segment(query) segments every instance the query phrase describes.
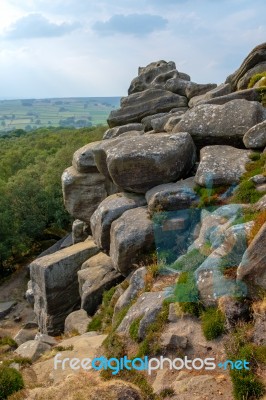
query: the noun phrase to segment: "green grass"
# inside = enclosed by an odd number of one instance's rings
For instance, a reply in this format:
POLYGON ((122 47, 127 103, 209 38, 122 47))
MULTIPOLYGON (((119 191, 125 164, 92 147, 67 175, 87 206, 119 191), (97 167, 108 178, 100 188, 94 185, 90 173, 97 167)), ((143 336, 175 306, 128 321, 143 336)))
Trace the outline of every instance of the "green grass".
POLYGON ((22 376, 20 372, 13 368, 11 368, 4 366, 0 366, 0 399, 3 400, 7 399, 10 395, 24 388, 24 384, 22 376))
POLYGON ((109 325, 112 323, 112 319, 114 310, 114 302, 111 301, 116 289, 116 285, 115 287, 113 287, 109 290, 104 292, 103 294, 103 298, 102 303, 98 312, 94 315, 92 319, 89 323, 87 329, 88 333, 90 331, 98 331, 102 330, 104 325, 109 325))
POLYGON ((215 308, 208 308, 207 310, 202 312, 201 317, 203 334, 207 340, 211 340, 215 339, 221 335, 225 332, 225 318, 222 312, 219 310, 215 308))
POLYGON ((17 348, 17 344, 15 340, 10 337, 2 337, 4 338, 0 338, 0 346, 4 346, 7 345, 13 348, 17 348))
POLYGON ((252 88, 261 78, 266 77, 266 70, 265 72, 254 74, 251 78, 248 85, 248 88, 252 88))
POLYGON ((188 271, 193 272, 204 262, 207 257, 207 255, 202 253, 202 252, 197 249, 193 249, 185 254, 184 256, 181 256, 181 259, 176 261, 175 263, 171 264, 171 268, 180 271, 184 272, 188 271))
POLYGON ((139 328, 140 322, 142 318, 143 317, 140 317, 135 320, 134 320, 130 326, 129 330, 129 334, 132 340, 137 341, 139 340, 138 335, 139 328))

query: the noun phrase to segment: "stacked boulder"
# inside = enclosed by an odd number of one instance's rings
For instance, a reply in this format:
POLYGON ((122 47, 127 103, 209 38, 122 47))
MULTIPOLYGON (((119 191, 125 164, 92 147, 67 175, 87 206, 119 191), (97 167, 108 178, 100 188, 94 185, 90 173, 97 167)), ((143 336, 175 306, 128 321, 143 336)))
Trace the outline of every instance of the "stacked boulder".
MULTIPOLYGON (((121 99, 121 108, 112 111, 108 119, 109 128, 105 133, 102 141, 93 143, 83 147, 74 154, 72 166, 63 173, 62 180, 65 207, 76 220, 73 231, 74 245, 67 250, 61 250, 53 255, 45 256, 34 261, 31 266, 31 279, 40 329, 43 333, 56 334, 63 329, 65 319, 69 313, 81 307, 90 315, 94 314, 101 301, 103 292, 130 275, 157 247, 152 216, 161 211, 176 211, 197 206, 200 202, 195 189, 196 184, 206 188, 224 185, 238 185, 253 147, 262 151, 266 144, 266 133, 265 129, 266 111, 259 101, 256 91, 235 92, 238 83, 247 72, 247 67, 255 69, 257 57, 260 53, 258 64, 262 64, 266 53, 266 43, 257 49, 249 62, 222 85, 193 83, 187 74, 178 72, 174 62, 159 61, 139 69, 138 76, 131 82, 127 97, 121 99), (91 232, 92 238, 84 239, 91 232)), ((166 222, 162 230, 166 232, 172 229, 183 231, 191 223, 189 215, 175 216, 166 222)), ((194 231, 192 237, 196 239, 194 231)))

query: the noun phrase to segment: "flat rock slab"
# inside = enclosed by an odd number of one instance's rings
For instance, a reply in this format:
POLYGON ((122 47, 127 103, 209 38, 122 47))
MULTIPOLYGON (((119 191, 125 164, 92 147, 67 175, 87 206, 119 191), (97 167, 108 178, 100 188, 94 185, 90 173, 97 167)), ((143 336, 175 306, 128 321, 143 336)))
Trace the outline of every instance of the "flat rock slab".
POLYGON ((35 340, 31 340, 24 343, 18 347, 15 351, 19 356, 23 357, 28 358, 34 362, 35 361, 44 353, 49 350, 50 350, 51 346, 45 343, 35 340))
POLYGON ((200 163, 195 178, 195 182, 201 186, 207 187, 211 187, 226 185, 231 185, 239 183, 240 177, 246 172, 245 165, 252 160, 250 160, 249 156, 251 152, 247 150, 236 149, 236 148, 229 146, 216 145, 214 146, 208 146, 201 149, 200 154, 200 163))
POLYGON ((49 334, 55 336, 63 332, 65 319, 69 314, 80 306, 80 301, 77 272, 81 267, 85 260, 95 255, 99 250, 91 239, 88 241, 76 244, 68 248, 59 251, 51 255, 37 259, 30 264, 30 270, 35 302, 34 307, 38 319, 38 323, 41 333, 49 334))
POLYGON ((17 303, 14 301, 10 301, 8 302, 0 302, 0 319, 4 318, 6 315, 10 313, 12 309, 17 303))

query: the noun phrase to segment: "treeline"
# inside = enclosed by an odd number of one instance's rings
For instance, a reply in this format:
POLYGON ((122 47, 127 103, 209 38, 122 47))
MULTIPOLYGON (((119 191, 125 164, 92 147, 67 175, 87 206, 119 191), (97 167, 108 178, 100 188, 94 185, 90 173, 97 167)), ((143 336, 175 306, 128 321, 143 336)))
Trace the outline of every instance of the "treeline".
POLYGON ((28 133, 20 131, 18 136, 14 135, 8 138, 0 138, 0 279, 16 259, 28 253, 38 241, 46 240, 53 236, 70 228, 71 218, 64 208, 61 186, 61 176, 64 169, 71 165, 72 157, 75 150, 92 141, 100 140, 106 127, 86 128, 78 130, 59 128, 41 129, 28 133))

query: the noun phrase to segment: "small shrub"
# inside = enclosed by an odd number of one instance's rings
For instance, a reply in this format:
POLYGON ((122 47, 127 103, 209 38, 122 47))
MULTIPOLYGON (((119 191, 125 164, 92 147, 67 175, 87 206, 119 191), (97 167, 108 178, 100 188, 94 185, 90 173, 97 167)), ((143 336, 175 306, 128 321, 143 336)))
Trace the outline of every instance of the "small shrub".
POLYGON ((98 312, 94 315, 92 319, 89 323, 87 329, 88 333, 90 331, 98 331, 102 330, 105 326, 111 325, 112 321, 112 318, 114 310, 114 304, 112 301, 112 299, 117 287, 115 287, 117 286, 113 287, 109 290, 104 292, 103 294, 103 298, 102 303, 98 312))
POLYGON ((8 345, 9 346, 13 348, 17 348, 17 344, 15 340, 10 337, 2 337, 4 338, 0 338, 0 346, 8 345))
POLYGON ((15 392, 16 392, 24 388, 24 384, 22 376, 20 372, 13 368, 10 368, 5 366, 1 366, 0 369, 0 399, 5 400, 9 396, 15 392))
POLYGON ((210 308, 208 309, 202 313, 201 317, 202 323, 202 328, 204 335, 207 340, 212 340, 218 337, 225 332, 225 318, 223 314, 220 310, 214 308, 210 308))
POLYGON ((93 331, 100 331, 102 326, 102 317, 99 315, 94 315, 92 319, 89 323, 87 327, 87 330, 88 332, 93 331))
POLYGON ((68 345, 70 346, 54 346, 56 347, 52 348, 58 352, 68 351, 72 351, 74 348, 74 346, 72 345, 68 345))
POLYGON ((264 193, 262 192, 258 192, 256 189, 254 182, 253 182, 249 180, 244 180, 246 181, 241 182, 236 190, 234 197, 234 201, 237 203, 255 203, 262 197, 264 193))
POLYGON ((129 334, 132 340, 137 341, 138 341, 138 333, 140 322, 142 318, 143 317, 140 317, 135 320, 134 320, 130 326, 129 330, 129 334))

